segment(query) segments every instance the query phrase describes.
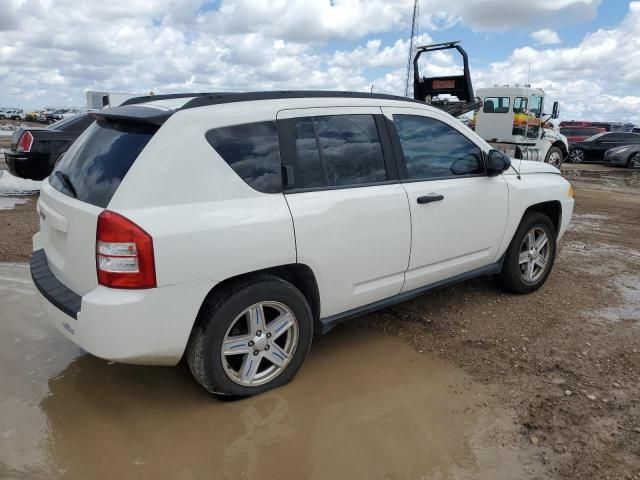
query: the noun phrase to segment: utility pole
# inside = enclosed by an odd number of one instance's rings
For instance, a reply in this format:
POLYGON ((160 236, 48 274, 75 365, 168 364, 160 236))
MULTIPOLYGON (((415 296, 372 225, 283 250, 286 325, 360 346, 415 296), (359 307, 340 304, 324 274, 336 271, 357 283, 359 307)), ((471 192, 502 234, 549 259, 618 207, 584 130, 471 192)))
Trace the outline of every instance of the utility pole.
POLYGON ((413 63, 412 62, 415 54, 419 23, 419 0, 414 0, 413 14, 410 39, 406 75, 404 96, 409 98, 409 93, 412 82, 413 63))

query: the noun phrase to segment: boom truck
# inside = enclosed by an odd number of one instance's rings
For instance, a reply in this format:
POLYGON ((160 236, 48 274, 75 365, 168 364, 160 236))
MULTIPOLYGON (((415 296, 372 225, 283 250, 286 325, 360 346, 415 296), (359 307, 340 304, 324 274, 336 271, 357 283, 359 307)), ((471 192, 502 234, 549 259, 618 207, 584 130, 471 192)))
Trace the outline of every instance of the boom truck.
POLYGON ((474 95, 470 74, 467 54, 458 41, 454 41, 418 47, 413 61, 414 79, 414 99, 427 103, 457 117, 469 112, 475 112, 470 126, 485 140, 495 148, 514 158, 547 162, 559 168, 568 154, 568 140, 549 124, 549 120, 559 118, 559 102, 553 102, 553 112, 545 118, 543 111, 545 99, 545 91, 527 86, 482 88, 477 90, 477 96, 474 95), (418 63, 421 54, 450 49, 456 49, 463 59, 463 74, 435 77, 425 77, 420 75, 418 63))

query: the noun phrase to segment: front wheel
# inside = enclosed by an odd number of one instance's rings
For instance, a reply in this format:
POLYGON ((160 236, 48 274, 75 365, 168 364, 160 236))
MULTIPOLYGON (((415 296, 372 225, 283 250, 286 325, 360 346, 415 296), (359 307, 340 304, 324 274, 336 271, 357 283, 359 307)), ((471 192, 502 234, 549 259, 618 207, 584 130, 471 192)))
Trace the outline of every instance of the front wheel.
POLYGON ((584 162, 585 158, 585 154, 584 150, 580 149, 575 149, 570 151, 569 156, 569 160, 571 163, 578 164, 584 162))
POLYGON ((503 288, 514 293, 530 293, 541 287, 545 282, 552 269, 556 254, 556 231, 549 217, 538 212, 531 212, 524 217, 506 253, 501 271, 498 276, 499 281, 503 288))
POLYGON ((551 147, 548 152, 546 157, 545 162, 559 169, 560 169, 563 161, 563 154, 561 150, 557 147, 551 147))
POLYGON ((269 275, 261 275, 234 285, 212 296, 206 300, 199 314, 187 348, 187 359, 192 373, 198 382, 211 393, 239 396, 251 396, 282 385, 290 381, 301 366, 309 351, 313 335, 313 327, 311 309, 303 294, 291 284, 279 278, 269 275))
POLYGON ((631 156, 628 162, 628 168, 635 169, 640 169, 640 152, 638 152, 631 156))

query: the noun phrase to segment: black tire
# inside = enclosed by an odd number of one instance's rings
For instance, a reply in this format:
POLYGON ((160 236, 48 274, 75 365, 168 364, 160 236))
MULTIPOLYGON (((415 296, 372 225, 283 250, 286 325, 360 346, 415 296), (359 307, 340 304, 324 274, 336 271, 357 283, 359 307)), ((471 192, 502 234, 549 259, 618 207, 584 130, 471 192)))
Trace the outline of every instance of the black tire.
POLYGON ((640 169, 640 152, 632 155, 630 157, 628 161, 627 166, 628 168, 636 170, 640 169))
POLYGON ((4 115, 0 114, 0 120, 5 120, 6 118, 4 115))
POLYGON ((246 397, 279 387, 290 381, 301 367, 309 352, 313 336, 313 316, 309 305, 303 294, 292 284, 272 275, 262 274, 238 282, 208 297, 201 308, 189 340, 186 353, 187 362, 194 377, 210 393, 246 397), (298 325, 297 345, 290 361, 278 375, 269 382, 256 386, 247 386, 238 384, 228 376, 222 363, 221 354, 224 338, 232 323, 243 311, 252 305, 264 301, 272 301, 281 303, 290 309, 296 317, 298 325))
POLYGON ((548 163, 554 166, 559 169, 561 166, 563 162, 563 154, 561 149, 557 147, 551 147, 549 150, 545 159, 545 163, 548 163), (559 159, 556 165, 556 162, 551 160, 555 153, 559 156, 555 157, 559 159))
POLYGON ((574 164, 583 163, 585 158, 585 151, 582 149, 577 148, 579 149, 572 149, 569 154, 569 161, 574 164))
POLYGON ((545 282, 553 268, 557 249, 556 241, 557 233, 551 220, 544 214, 537 212, 530 212, 525 215, 520 224, 506 252, 501 271, 498 275, 498 280, 500 284, 504 289, 514 293, 523 294, 530 293, 540 288, 545 282), (540 278, 533 282, 526 281, 521 270, 520 264, 519 260, 522 246, 526 235, 534 228, 542 229, 547 234, 549 247, 548 258, 545 269, 540 278))

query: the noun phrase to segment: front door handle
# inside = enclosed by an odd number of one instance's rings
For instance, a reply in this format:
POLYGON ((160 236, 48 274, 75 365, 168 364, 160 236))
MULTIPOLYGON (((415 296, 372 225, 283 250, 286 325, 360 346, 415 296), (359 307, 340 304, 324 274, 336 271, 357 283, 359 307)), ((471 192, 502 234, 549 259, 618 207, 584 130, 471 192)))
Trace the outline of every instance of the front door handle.
POLYGON ((440 201, 444 199, 444 195, 434 194, 428 194, 430 195, 422 196, 417 198, 417 203, 420 204, 425 204, 433 202, 440 201))

